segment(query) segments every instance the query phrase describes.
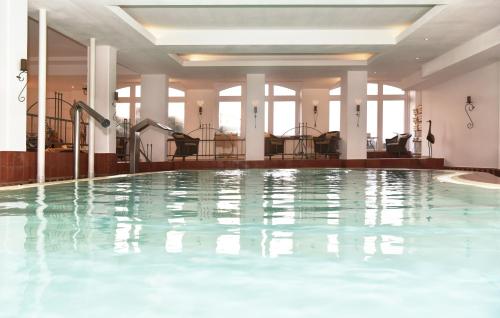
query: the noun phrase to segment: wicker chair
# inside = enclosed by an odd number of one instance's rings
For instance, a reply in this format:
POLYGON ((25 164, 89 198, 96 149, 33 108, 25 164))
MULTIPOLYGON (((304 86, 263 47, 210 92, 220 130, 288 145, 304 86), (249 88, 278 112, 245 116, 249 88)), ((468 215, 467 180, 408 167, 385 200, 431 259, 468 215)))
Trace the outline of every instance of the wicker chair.
POLYGON ((388 153, 397 155, 398 157, 402 154, 407 154, 408 150, 406 149, 406 145, 408 141, 411 137, 413 135, 406 133, 405 134, 401 134, 389 139, 386 139, 386 152, 388 153))
POLYGON ((172 162, 175 157, 182 157, 184 162, 187 156, 196 155, 196 160, 198 160, 198 148, 200 140, 199 138, 193 138, 185 134, 181 133, 175 133, 172 135, 176 145, 176 149, 174 154, 172 157, 172 162))
POLYGON ((317 154, 328 156, 334 155, 338 155, 340 153, 338 152, 340 137, 340 131, 331 131, 322 134, 317 137, 313 137, 315 155, 315 159, 317 154))
POLYGON ((281 154, 283 160, 284 158, 284 145, 285 141, 284 139, 271 134, 267 134, 269 135, 265 137, 265 156, 268 156, 270 160, 272 156, 281 154))

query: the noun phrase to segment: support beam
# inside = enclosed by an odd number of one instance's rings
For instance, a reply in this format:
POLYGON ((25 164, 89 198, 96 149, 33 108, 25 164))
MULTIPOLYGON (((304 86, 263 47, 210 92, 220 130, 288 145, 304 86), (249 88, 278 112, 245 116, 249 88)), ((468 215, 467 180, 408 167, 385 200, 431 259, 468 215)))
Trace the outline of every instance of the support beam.
MULTIPOLYGON (((96 45, 95 38, 90 38, 90 45, 88 49, 88 100, 89 106, 93 109, 95 109, 95 93, 96 71, 96 45)), ((95 148, 95 121, 91 116, 89 119, 88 150, 88 177, 92 179, 95 175, 95 164, 94 160, 95 148)))
MULTIPOLYGON (((96 70, 95 83, 95 110, 103 116, 111 120, 115 112, 115 108, 113 104, 114 100, 114 94, 116 87, 117 50, 113 47, 106 45, 96 45, 96 52, 95 65, 96 70)), ((95 126, 95 154, 116 154, 116 125, 112 123, 110 127, 106 128, 99 126, 95 126)))
POLYGON ((367 97, 367 71, 347 71, 342 78, 341 87, 342 92, 341 113, 341 136, 342 140, 341 151, 341 159, 366 159, 367 155, 366 138, 366 130, 367 120, 366 113, 367 109, 366 105, 367 97), (359 118, 357 115, 357 105, 359 105, 359 118))
POLYGON ((26 88, 23 90, 27 82, 27 73, 20 74, 21 59, 27 59, 27 44, 28 4, 27 0, 2 0, 0 3, 0 41, 2 44, 0 50, 0 151, 26 151, 26 88))
POLYGON ((264 120, 265 116, 264 111, 265 94, 264 90, 265 84, 265 74, 247 74, 247 88, 246 92, 247 98, 245 108, 245 126, 246 160, 264 160, 264 120))
MULTIPOLYGON (((149 118, 161 124, 166 124, 167 120, 168 100, 168 76, 164 74, 144 74, 141 78, 141 118, 149 118)), ((152 129, 141 134, 141 139, 146 151, 149 145, 150 150, 152 146, 152 156, 151 160, 155 162, 166 160, 167 151, 166 146, 166 136, 161 132, 156 131, 152 129)))
POLYGON ((47 57, 47 32, 46 9, 39 9, 39 53, 38 76, 38 138, 37 161, 37 182, 41 183, 45 182, 45 150, 46 128, 46 79, 47 57))

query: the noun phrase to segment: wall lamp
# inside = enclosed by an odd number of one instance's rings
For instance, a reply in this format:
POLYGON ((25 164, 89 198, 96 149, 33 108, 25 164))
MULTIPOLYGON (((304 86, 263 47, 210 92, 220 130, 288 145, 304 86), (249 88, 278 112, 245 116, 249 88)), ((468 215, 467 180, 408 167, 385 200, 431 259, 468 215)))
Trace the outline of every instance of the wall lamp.
POLYGON ((24 82, 26 79, 26 83, 25 84, 18 95, 18 101, 23 102, 26 100, 26 97, 22 95, 25 90, 27 85, 26 75, 28 71, 28 64, 27 59, 21 59, 20 62, 20 73, 15 77, 17 78, 19 82, 24 82))
POLYGON ((314 100, 312 101, 313 105, 314 121, 314 127, 318 126, 317 125, 318 109, 319 102, 318 100, 314 100))
POLYGON ((357 127, 359 127, 360 118, 361 104, 362 100, 361 99, 357 99, 355 100, 356 104, 356 109, 355 116, 357 116, 357 127))
POLYGON ((202 123, 202 118, 203 112, 204 100, 197 100, 198 109, 199 125, 201 129, 202 123))
POLYGON ((252 102, 254 117, 254 128, 256 128, 257 115, 258 111, 259 100, 253 100, 252 102))
POLYGON ((471 117, 469 112, 470 112, 474 111, 475 107, 472 102, 472 100, 471 96, 467 96, 466 101, 465 108, 465 112, 469 119, 469 121, 467 124, 468 129, 472 129, 474 127, 474 123, 471 117))

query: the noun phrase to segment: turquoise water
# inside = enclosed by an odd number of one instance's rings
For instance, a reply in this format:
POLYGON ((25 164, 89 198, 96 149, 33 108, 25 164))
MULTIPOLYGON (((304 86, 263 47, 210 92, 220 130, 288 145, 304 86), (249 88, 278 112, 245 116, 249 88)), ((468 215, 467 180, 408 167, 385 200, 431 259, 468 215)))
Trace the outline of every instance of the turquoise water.
POLYGON ((181 171, 89 182, 84 182, 0 192, 0 317, 455 317, 500 317, 500 191, 439 182, 433 178, 442 172, 395 170, 300 169, 283 170, 181 171))

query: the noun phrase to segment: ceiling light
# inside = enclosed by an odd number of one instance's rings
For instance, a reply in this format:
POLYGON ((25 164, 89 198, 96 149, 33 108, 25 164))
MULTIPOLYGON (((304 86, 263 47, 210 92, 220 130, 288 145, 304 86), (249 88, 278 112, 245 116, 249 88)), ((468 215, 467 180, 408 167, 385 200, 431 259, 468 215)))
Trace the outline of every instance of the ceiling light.
POLYGON ((427 41, 430 39, 428 38, 423 39, 426 41, 427 41))
POLYGON ((414 58, 417 60, 418 60, 422 59, 419 57, 414 58))

